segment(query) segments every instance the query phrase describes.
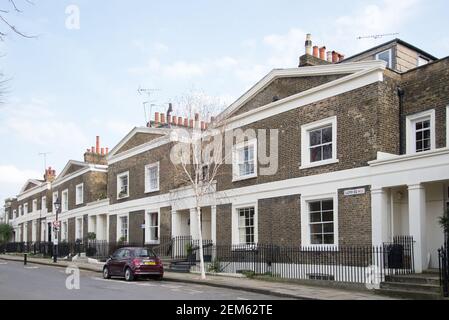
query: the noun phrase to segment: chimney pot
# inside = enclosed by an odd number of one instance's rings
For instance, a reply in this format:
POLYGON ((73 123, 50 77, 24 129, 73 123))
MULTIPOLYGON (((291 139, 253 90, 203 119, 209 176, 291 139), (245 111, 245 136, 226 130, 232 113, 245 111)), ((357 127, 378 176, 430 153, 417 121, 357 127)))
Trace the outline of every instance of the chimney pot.
POLYGON ((327 60, 328 62, 332 62, 332 53, 333 52, 329 51, 327 53, 327 60))
POLYGON ((183 118, 182 117, 178 117, 178 125, 181 126, 183 125, 183 118))
POLYGON ((165 120, 165 115, 166 114, 162 113, 160 115, 160 120, 161 124, 165 124, 166 123, 165 120))
POLYGON ((199 113, 195 113, 195 121, 199 121, 199 113))
POLYGON ((109 149, 107 146, 105 149, 105 154, 107 155, 109 153, 109 149))
POLYGON ((201 121, 201 130, 205 130, 205 122, 203 121, 201 121))
POLYGON ((95 153, 95 148, 93 145, 91 148, 91 153, 95 153))
POLYGON ((184 118, 184 126, 187 127, 189 126, 189 122, 188 118, 184 118))
POLYGON ((311 55, 312 45, 311 34, 307 34, 306 36, 305 47, 305 53, 309 55, 311 55))
POLYGON ((177 119, 179 119, 175 116, 173 116, 172 120, 172 124, 176 126, 177 124, 177 119))
POLYGON ((339 54, 339 62, 344 60, 345 56, 346 55, 339 54))
POLYGON ((189 121, 189 127, 193 128, 193 125, 194 121, 195 120, 191 119, 189 121))
POLYGON ((171 122, 171 115, 167 115, 167 123, 170 124, 171 122))
POLYGON ((105 155, 104 154, 105 149, 103 148, 101 148, 101 155, 105 155))
POLYGON ((319 56, 319 47, 317 46, 313 46, 313 56, 318 58, 319 56))
POLYGON ((96 136, 96 153, 98 154, 100 151, 100 137, 98 136, 96 136))
POLYGON ((160 119, 160 115, 159 112, 155 112, 155 123, 156 125, 159 124, 160 119))
POLYGON ((338 57, 339 55, 336 51, 332 51, 332 63, 337 63, 339 59, 338 57))
POLYGON ((320 55, 320 59, 322 60, 326 60, 326 47, 324 46, 319 49, 320 55))

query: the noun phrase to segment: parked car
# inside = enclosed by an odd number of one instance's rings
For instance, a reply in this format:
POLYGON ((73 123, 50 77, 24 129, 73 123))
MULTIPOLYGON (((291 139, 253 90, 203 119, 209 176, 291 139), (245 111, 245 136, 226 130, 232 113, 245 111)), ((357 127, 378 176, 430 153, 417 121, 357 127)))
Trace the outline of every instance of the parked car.
POLYGON ((157 280, 162 280, 164 272, 163 268, 163 264, 159 257, 150 249, 142 247, 126 247, 117 250, 106 262, 103 269, 103 276, 106 280, 116 276, 120 277, 124 277, 126 281, 132 281, 138 278, 153 278, 157 280))

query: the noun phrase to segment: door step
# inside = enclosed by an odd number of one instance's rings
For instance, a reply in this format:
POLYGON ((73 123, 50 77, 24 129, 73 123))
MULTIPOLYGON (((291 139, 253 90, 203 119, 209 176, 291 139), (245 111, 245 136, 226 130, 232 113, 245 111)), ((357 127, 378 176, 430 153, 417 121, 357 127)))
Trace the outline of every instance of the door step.
POLYGON ((377 292, 384 295, 408 299, 433 300, 437 300, 442 299, 439 277, 438 273, 433 270, 429 270, 421 274, 400 275, 386 276, 386 282, 381 283, 381 287, 377 292))

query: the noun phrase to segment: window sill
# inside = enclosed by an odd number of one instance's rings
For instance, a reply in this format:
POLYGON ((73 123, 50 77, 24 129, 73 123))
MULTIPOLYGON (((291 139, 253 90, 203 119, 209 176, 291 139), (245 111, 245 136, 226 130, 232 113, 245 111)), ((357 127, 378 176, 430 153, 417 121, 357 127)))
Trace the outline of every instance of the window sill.
POLYGON ((302 165, 298 168, 301 169, 299 170, 306 169, 323 166, 333 164, 339 163, 339 160, 337 159, 330 159, 332 160, 327 160, 313 163, 309 163, 304 165, 302 165))
POLYGON ((146 194, 151 193, 158 192, 161 190, 158 188, 156 189, 154 189, 150 190, 152 189, 149 190, 145 189, 144 193, 146 194))
POLYGON ((249 175, 238 177, 233 177, 233 178, 232 182, 236 182, 240 181, 247 180, 255 178, 257 178, 257 174, 251 174, 253 175, 249 175))
POLYGON ((146 241, 145 244, 154 245, 158 245, 160 244, 160 240, 149 240, 151 241, 146 241))
POLYGON ((129 198, 129 195, 125 196, 119 197, 117 197, 117 200, 121 200, 129 198))

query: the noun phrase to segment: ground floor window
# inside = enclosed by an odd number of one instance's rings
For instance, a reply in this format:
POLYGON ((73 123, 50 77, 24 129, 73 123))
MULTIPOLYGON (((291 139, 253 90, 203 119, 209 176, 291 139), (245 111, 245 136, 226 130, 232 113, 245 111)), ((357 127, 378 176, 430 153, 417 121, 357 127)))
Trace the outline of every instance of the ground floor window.
POLYGON ((255 207, 249 207, 247 208, 242 208, 238 209, 238 220, 239 242, 241 244, 255 244, 255 207))
POLYGON ((128 217, 126 216, 122 216, 124 217, 120 217, 120 235, 119 240, 126 241, 128 240, 128 217))
POLYGON ((76 221, 76 239, 78 240, 82 240, 83 238, 83 220, 82 218, 78 218, 76 221))
POLYGON ((314 245, 333 244, 335 243, 334 231, 334 204, 332 199, 328 200, 312 201, 308 203, 309 211, 310 244, 314 245))
POLYGON ((159 240, 159 213, 157 212, 152 212, 148 214, 149 222, 149 235, 148 240, 151 242, 158 242, 159 240))

